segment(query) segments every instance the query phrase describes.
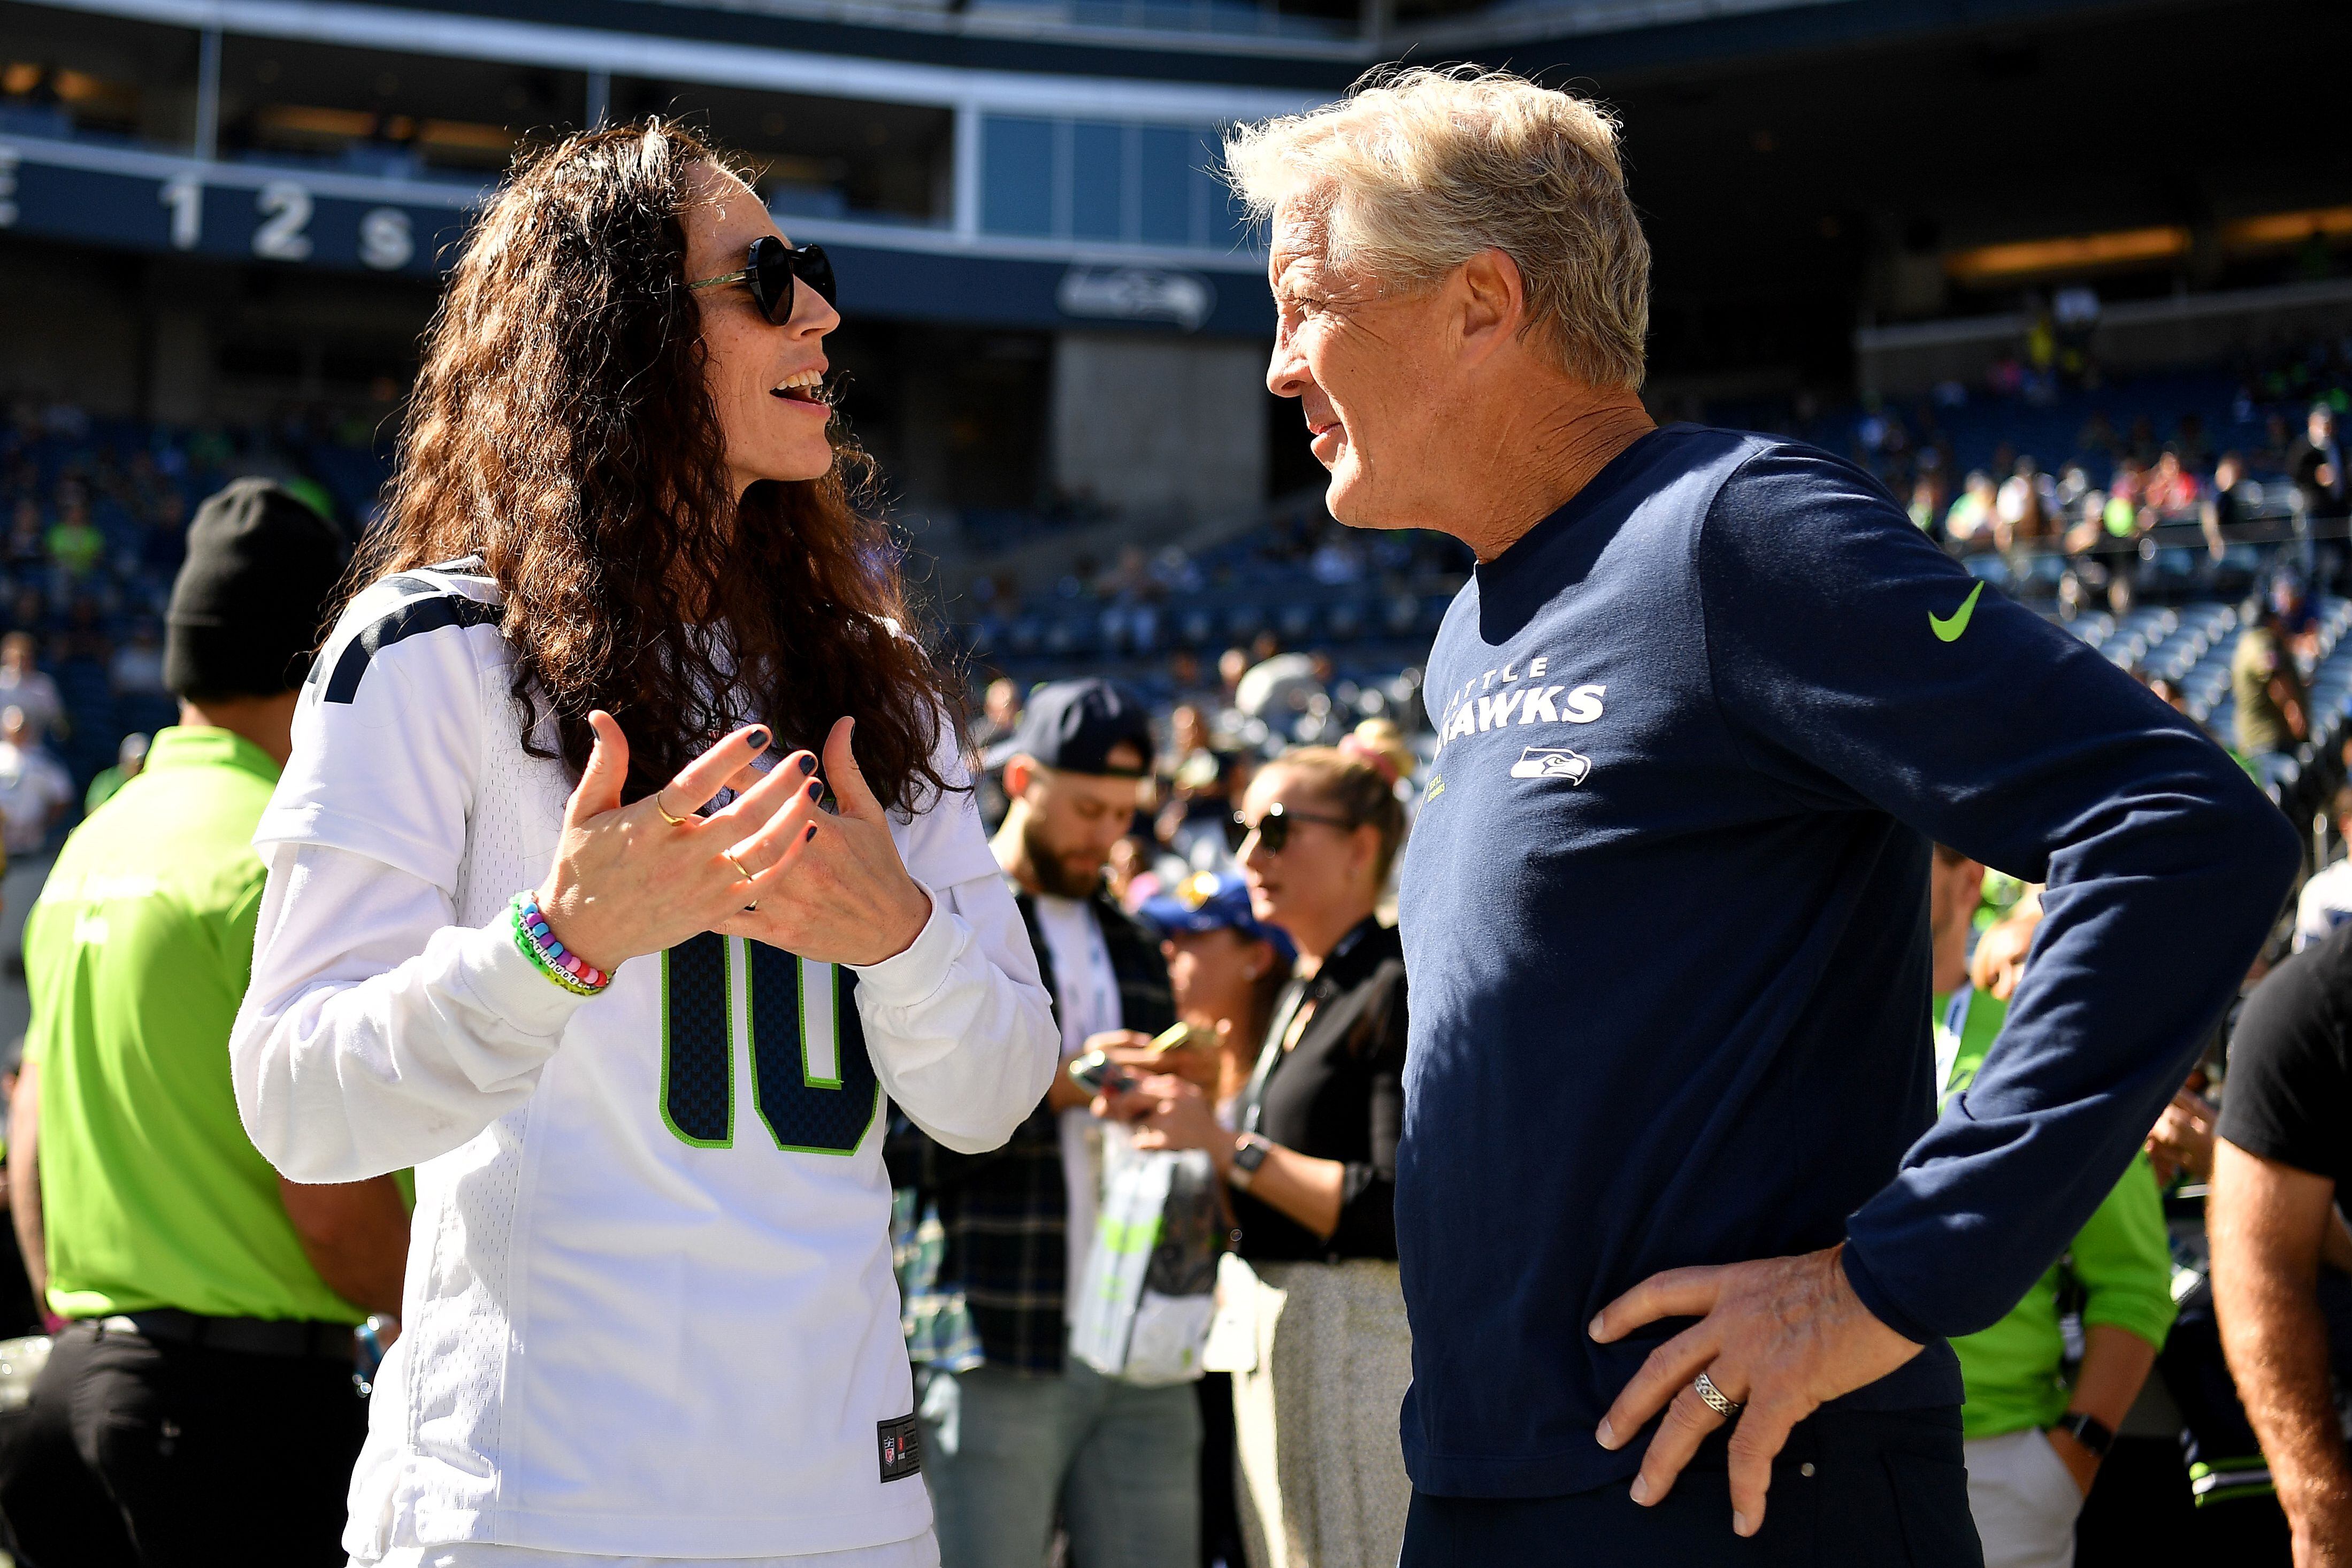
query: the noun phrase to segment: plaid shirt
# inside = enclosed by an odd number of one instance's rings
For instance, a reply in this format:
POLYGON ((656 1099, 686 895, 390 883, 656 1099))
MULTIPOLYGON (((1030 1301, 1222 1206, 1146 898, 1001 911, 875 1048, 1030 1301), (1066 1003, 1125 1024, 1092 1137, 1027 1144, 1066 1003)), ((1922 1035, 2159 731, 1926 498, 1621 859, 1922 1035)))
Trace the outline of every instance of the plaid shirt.
MULTIPOLYGON (((915 1189, 914 1201, 900 1204, 898 1262, 911 1359, 961 1371, 980 1362, 1034 1374, 1056 1374, 1062 1367, 1067 1333, 1065 1317, 1067 1207, 1057 1115, 1043 1101, 1001 1148, 976 1155, 961 1155, 938 1145, 895 1115, 889 1155, 895 1181, 915 1189)), ((1155 1035, 1174 1022, 1172 996, 1164 961, 1150 931, 1099 892, 1089 901, 1103 936, 1119 994, 1122 1027, 1155 1035)), ((1016 892, 1016 900, 1058 1018, 1058 988, 1031 894, 1016 892)))

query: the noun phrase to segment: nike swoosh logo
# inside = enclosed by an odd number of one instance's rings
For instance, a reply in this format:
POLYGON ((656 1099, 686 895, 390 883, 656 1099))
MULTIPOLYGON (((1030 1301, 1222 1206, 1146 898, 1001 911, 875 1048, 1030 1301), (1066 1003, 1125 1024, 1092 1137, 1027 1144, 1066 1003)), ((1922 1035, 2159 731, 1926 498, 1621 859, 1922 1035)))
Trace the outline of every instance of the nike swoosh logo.
POLYGON ((1964 634, 1972 617, 1973 610, 1985 584, 1980 580, 1960 606, 1948 618, 1939 618, 1931 612, 1929 617, 1931 629, 1938 639, 1947 643, 1955 642, 1964 634))

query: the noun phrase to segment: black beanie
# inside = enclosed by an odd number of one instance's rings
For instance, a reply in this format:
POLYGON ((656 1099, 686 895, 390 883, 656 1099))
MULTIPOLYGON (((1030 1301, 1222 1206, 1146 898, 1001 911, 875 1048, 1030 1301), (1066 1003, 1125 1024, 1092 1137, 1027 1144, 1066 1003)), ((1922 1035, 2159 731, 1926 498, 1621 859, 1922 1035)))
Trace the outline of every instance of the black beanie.
POLYGON ((317 645, 327 600, 343 569, 348 551, 337 527, 275 481, 249 476, 239 479, 202 503, 186 533, 186 558, 173 586, 167 613, 163 671, 166 686, 180 696, 275 696, 301 684, 305 656, 317 645))

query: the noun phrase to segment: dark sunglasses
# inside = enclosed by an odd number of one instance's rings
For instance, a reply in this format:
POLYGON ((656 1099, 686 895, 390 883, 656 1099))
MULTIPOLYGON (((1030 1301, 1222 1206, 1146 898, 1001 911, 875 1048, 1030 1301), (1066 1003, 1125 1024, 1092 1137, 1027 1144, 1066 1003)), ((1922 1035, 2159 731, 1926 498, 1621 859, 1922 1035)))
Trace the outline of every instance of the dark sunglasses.
POLYGON ((1237 851, 1254 832, 1267 852, 1280 853, 1285 850, 1294 825, 1298 822, 1314 822, 1333 827, 1343 831, 1352 831, 1359 824, 1342 818, 1328 815, 1290 810, 1281 802, 1270 805, 1258 821, 1253 825, 1236 811, 1232 818, 1232 831, 1239 835, 1233 840, 1233 847, 1237 851))
POLYGON ((790 320, 794 307, 796 282, 805 284, 830 306, 836 303, 836 286, 832 266, 822 246, 814 243, 795 247, 786 246, 780 238, 769 235, 753 241, 749 249, 747 266, 740 271, 689 283, 693 291, 736 283, 745 283, 766 319, 779 326, 790 320))

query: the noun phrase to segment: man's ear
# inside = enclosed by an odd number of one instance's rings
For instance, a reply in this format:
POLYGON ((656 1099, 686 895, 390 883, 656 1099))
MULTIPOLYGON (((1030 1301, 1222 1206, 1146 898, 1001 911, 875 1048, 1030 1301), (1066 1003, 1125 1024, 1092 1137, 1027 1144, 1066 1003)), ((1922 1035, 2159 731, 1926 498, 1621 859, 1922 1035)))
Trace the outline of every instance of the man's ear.
POLYGON ((1499 248, 1489 247, 1471 256, 1460 268, 1454 291, 1464 352, 1475 361, 1485 359, 1517 336, 1527 314, 1525 280, 1515 260, 1499 248))
POLYGON ((1008 800, 1016 800, 1024 797, 1035 777, 1034 768, 1029 758, 1024 756, 1017 755, 1007 759, 1003 768, 1003 787, 1008 800))

